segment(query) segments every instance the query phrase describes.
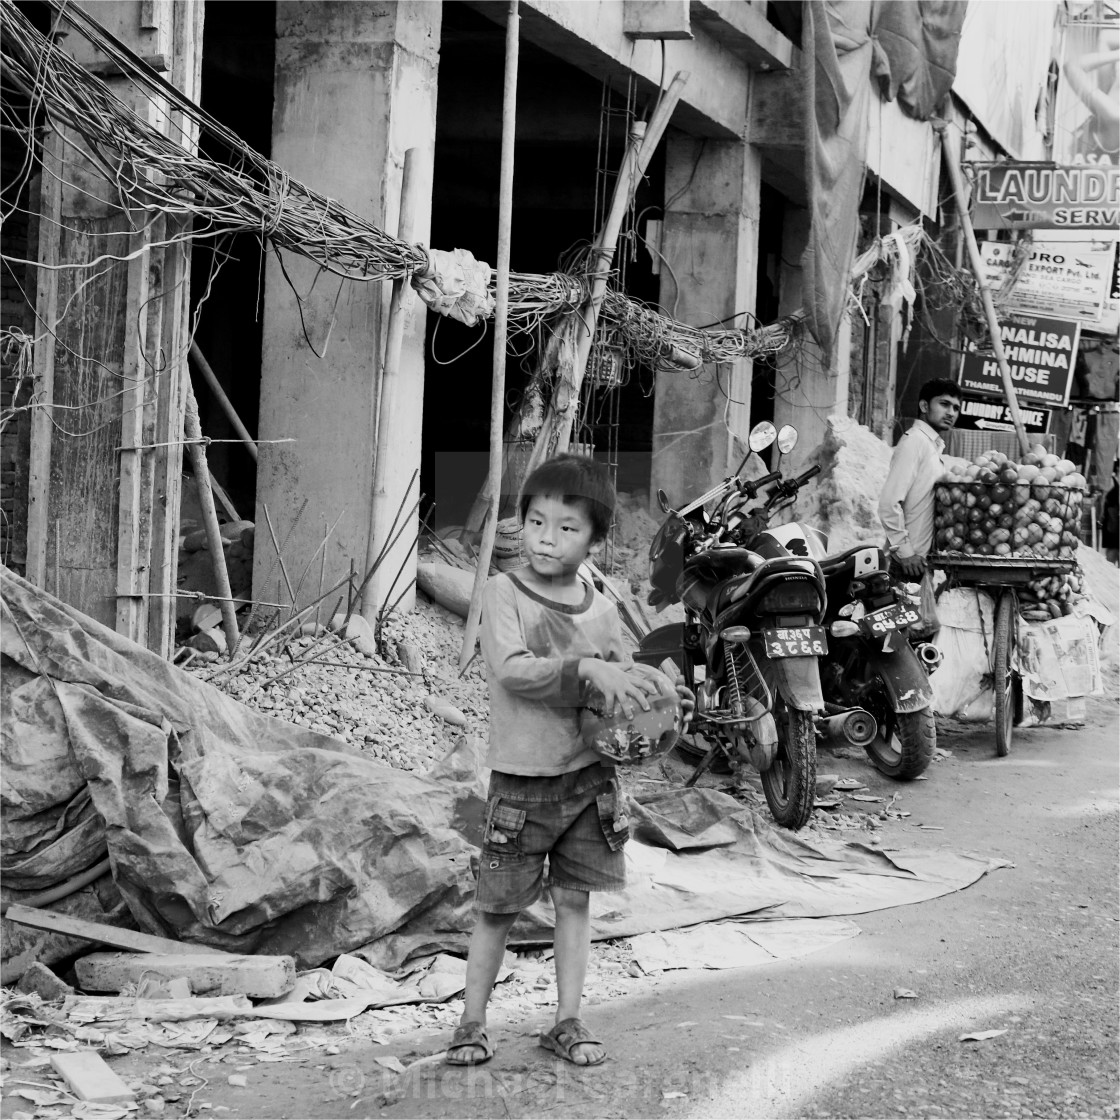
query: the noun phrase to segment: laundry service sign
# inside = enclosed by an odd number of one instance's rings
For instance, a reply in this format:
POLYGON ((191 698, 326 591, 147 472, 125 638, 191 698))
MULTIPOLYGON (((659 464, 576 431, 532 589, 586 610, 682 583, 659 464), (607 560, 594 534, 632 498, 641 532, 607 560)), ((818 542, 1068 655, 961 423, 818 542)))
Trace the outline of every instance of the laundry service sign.
MULTIPOLYGON (((1068 403, 1071 391, 1073 368, 1080 337, 1080 323, 1026 314, 1005 314, 1000 321, 1000 335, 1017 397, 1046 404, 1064 406, 1068 403)), ((961 386, 965 391, 1002 395, 1004 390, 999 365, 994 356, 970 352, 963 356, 960 377, 961 386)))
POLYGON ((1113 230, 1120 224, 1120 167, 1109 165, 1058 166, 1050 163, 974 162, 961 165, 973 183, 974 226, 980 229, 1029 229, 1040 228, 1113 230))

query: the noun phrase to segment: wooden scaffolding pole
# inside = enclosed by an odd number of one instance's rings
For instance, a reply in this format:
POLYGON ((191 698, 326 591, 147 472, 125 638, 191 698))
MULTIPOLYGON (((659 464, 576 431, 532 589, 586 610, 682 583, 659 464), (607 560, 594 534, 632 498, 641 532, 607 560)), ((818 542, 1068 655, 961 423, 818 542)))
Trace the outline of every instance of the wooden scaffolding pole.
POLYGON ((968 201, 960 169, 959 154, 955 140, 946 121, 938 121, 934 126, 940 135, 943 161, 953 188, 961 227, 971 266, 977 282, 988 323, 993 353, 998 363, 1010 414, 1023 455, 1028 454, 1031 445, 1025 430, 1001 337, 999 322, 990 288, 985 279, 979 250, 968 207, 968 201))
MULTIPOLYGON (((369 572, 377 555, 377 539, 387 541, 391 535, 395 510, 406 500, 407 494, 389 494, 394 437, 401 423, 401 408, 405 406, 408 393, 419 391, 406 383, 401 371, 401 361, 405 328, 408 318, 409 278, 402 278, 393 282, 386 332, 385 352, 377 398, 376 437, 371 507, 365 557, 365 570, 369 572)), ((404 153, 397 237, 411 244, 415 239, 419 210, 418 185, 429 180, 425 164, 431 157, 430 150, 411 148, 404 153)), ((362 617, 373 626, 389 592, 386 573, 379 569, 364 589, 360 606, 362 617)))
POLYGON ((624 164, 616 183, 606 221, 593 250, 594 270, 589 298, 579 312, 580 324, 571 384, 567 388, 566 399, 558 403, 558 395, 554 393, 526 469, 530 471, 554 451, 565 451, 569 445, 572 428, 578 409, 580 392, 623 221, 651 159, 662 138, 688 79, 688 73, 678 72, 657 104, 647 127, 645 122, 634 122, 624 164))
POLYGON ((206 457, 196 400, 188 377, 185 387, 184 433, 188 452, 194 471, 199 502, 218 591, 217 601, 222 615, 222 628, 227 642, 227 651, 231 656, 238 645, 239 635, 226 562, 206 457))
MULTIPOLYGON (((554 449, 563 450, 568 446, 582 382, 623 221, 650 161, 666 129, 689 76, 687 72, 678 72, 659 101, 649 123, 635 122, 617 179, 607 217, 594 242, 590 256, 595 270, 589 298, 582 308, 563 318, 554 328, 543 354, 548 354, 574 326, 578 336, 571 380, 556 388, 536 437, 526 472, 532 469, 554 449), (557 393, 566 393, 565 407, 557 408, 557 393)), ((480 491, 467 519, 466 528, 473 533, 479 529, 492 498, 489 478, 480 491)), ((510 431, 520 430, 525 420, 523 403, 521 413, 513 419, 510 431)))
POLYGON ((234 430, 256 463, 258 457, 258 449, 256 443, 238 415, 216 375, 196 342, 192 338, 189 354, 190 359, 205 381, 222 409, 234 430))
POLYGON ((497 265, 496 276, 488 488, 489 506, 481 541, 459 663, 460 674, 464 671, 473 656, 480 623, 482 594, 489 572, 499 510, 503 448, 505 379, 512 216, 512 202, 519 47, 519 0, 510 0, 507 24, 502 125, 497 265))

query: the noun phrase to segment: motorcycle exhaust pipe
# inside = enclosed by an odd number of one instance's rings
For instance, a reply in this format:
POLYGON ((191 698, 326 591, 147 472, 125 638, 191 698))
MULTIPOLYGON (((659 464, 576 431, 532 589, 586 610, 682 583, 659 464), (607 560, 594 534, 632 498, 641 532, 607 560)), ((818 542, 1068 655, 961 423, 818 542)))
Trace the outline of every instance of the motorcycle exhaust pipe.
POLYGON ((838 714, 823 717, 817 721, 817 728, 821 735, 829 742, 840 745, 847 744, 863 749, 872 742, 878 733, 877 722, 872 714, 861 708, 852 708, 838 714))
POLYGON ((914 647, 916 655, 929 674, 939 667, 943 660, 943 653, 938 647, 929 642, 921 642, 914 647))

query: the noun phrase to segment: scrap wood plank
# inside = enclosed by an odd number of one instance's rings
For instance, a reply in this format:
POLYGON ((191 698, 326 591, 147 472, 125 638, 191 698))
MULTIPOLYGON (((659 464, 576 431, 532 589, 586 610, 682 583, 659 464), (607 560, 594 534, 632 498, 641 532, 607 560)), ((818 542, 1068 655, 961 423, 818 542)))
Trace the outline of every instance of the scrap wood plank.
POLYGON ((216 955, 212 953, 120 953, 94 952, 78 960, 75 965, 80 988, 90 991, 120 991, 128 985, 138 983, 145 973, 171 979, 181 977, 187 980, 193 993, 218 992, 225 994, 240 994, 262 998, 274 998, 290 992, 295 984, 295 964, 291 956, 216 955))
POLYGON ((200 1018, 225 1019, 247 1016, 258 1017, 250 1000, 242 995, 211 997, 191 997, 172 999, 154 999, 114 996, 75 996, 67 998, 63 1006, 64 1013, 74 1022, 83 1023, 128 1021, 136 1019, 159 1022, 177 1022, 200 1018))
POLYGON ((85 1101, 104 1103, 134 1100, 135 1095, 94 1049, 51 1055, 51 1065, 68 1086, 74 1095, 85 1101))
POLYGON ((12 903, 4 911, 4 918, 22 925, 67 935, 133 952, 193 954, 203 953, 231 956, 223 951, 200 945, 178 942, 170 939, 100 923, 49 910, 34 908, 12 903))

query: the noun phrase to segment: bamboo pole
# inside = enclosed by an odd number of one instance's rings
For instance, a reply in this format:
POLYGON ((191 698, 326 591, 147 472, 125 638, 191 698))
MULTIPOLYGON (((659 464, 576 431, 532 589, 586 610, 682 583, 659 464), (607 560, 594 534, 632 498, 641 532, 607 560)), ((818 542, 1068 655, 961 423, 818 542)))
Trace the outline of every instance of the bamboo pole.
POLYGON ((192 340, 189 355, 195 366, 205 381, 229 420, 234 430, 243 442, 254 461, 258 460, 258 449, 256 443, 243 423, 223 389, 217 377, 196 342, 192 340))
POLYGON ((231 657, 238 644, 239 635, 215 504, 211 488, 196 399, 188 379, 185 390, 184 430, 188 450, 195 476, 200 506, 219 594, 218 603, 222 616, 222 628, 226 639, 228 652, 231 657))
MULTIPOLYGON (((394 439, 394 426, 399 423, 399 404, 415 387, 402 383, 401 358, 408 309, 406 302, 410 290, 408 277, 393 282, 386 333, 385 354, 377 397, 376 438, 371 507, 365 554, 365 571, 372 566, 378 534, 387 533, 385 527, 391 518, 392 508, 388 491, 394 439)), ((397 237, 409 243, 414 242, 419 213, 418 185, 427 180, 424 166, 431 157, 427 150, 410 147, 404 155, 397 237)), ((384 599, 382 581, 376 578, 364 593, 359 612, 372 627, 384 599)))
POLYGON ((588 300, 578 314, 581 320, 571 384, 562 408, 557 409, 555 393, 550 404, 526 469, 531 472, 552 450, 563 451, 568 447, 574 418, 578 410, 579 394, 594 338, 598 317, 606 292, 609 275, 623 221, 650 161, 665 132, 688 79, 688 72, 678 72, 659 101, 647 126, 642 122, 635 122, 623 167, 616 182, 608 215, 593 252, 595 268, 588 300))
POLYGON ((459 663, 460 675, 473 657, 480 621, 483 589, 487 581, 499 510, 503 448, 503 430, 510 260, 519 45, 519 0, 510 0, 507 24, 502 124, 497 264, 496 277, 488 485, 489 489, 489 507, 482 535, 459 663))
MULTIPOLYGON (((633 131, 617 178, 608 217, 596 237, 591 254, 596 269, 594 285, 588 301, 580 310, 565 316, 554 329, 545 351, 546 355, 570 328, 574 319, 580 324, 574 378, 574 389, 570 390, 569 409, 566 413, 568 428, 562 441, 566 448, 582 381, 623 218, 633 201, 633 197, 688 80, 688 72, 677 72, 648 125, 636 121, 643 131, 635 140, 633 131)), ((553 431, 559 433, 562 422, 550 404, 542 420, 525 473, 537 466, 553 442, 553 431)), ((491 498, 489 478, 480 489, 466 521, 466 528, 474 533, 480 527, 491 498)), ((521 411, 511 422, 509 429, 511 435, 525 426, 524 404, 521 411)), ((681 354, 681 364, 686 368, 695 368, 699 363, 681 354)))
POLYGON ((973 273, 976 278, 988 324, 993 352, 999 367, 1011 419, 1015 428, 1022 454, 1028 454, 1031 445, 1024 426, 1001 337, 998 318, 989 286, 985 280, 980 254, 968 207, 968 201, 960 169, 956 144, 945 121, 938 121, 933 125, 941 137, 942 157, 953 188, 960 224, 973 273))

